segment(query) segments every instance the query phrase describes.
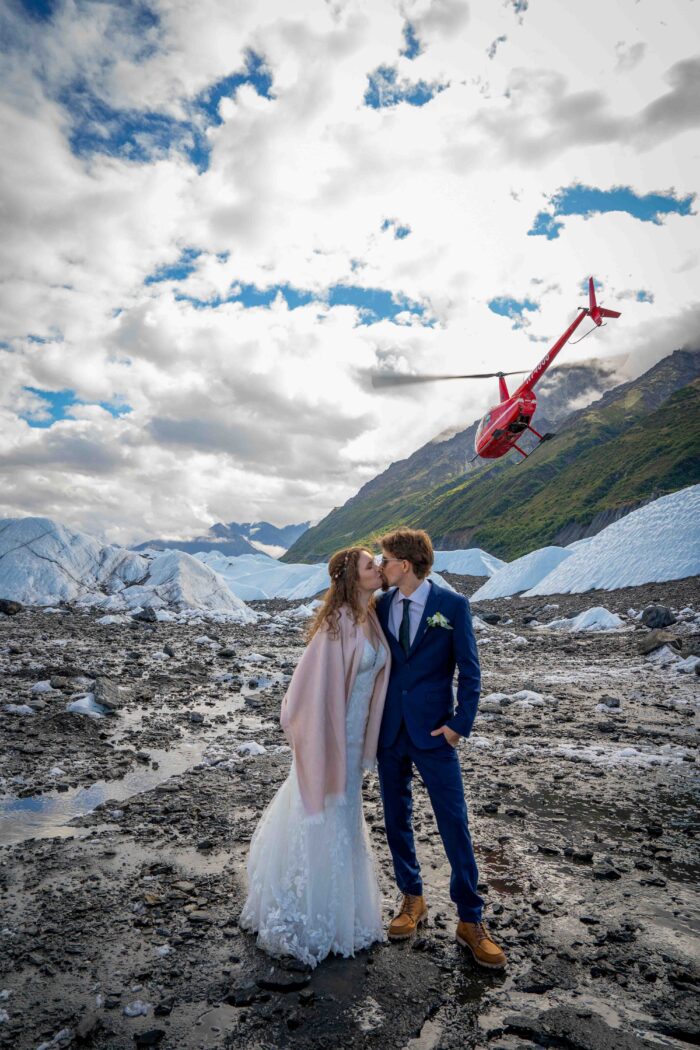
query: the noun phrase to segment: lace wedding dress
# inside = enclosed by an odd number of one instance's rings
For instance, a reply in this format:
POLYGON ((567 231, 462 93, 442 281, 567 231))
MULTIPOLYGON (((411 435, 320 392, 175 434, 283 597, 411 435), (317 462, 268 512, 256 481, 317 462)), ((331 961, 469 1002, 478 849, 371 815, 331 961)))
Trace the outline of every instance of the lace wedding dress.
POLYGON ((251 841, 247 867, 249 892, 239 921, 240 927, 258 933, 258 945, 273 956, 292 955, 313 967, 331 952, 347 957, 377 941, 385 940, 375 862, 362 808, 362 758, 365 729, 374 682, 387 657, 381 644, 377 650, 367 640, 346 712, 347 786, 345 803, 327 805, 322 820, 307 819, 300 795, 294 760, 288 777, 264 811, 251 841))

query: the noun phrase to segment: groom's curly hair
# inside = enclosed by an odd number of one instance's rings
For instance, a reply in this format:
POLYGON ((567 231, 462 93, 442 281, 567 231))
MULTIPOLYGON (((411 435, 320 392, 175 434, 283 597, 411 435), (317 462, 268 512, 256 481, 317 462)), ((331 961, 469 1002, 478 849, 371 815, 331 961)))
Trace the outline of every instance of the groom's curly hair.
MULTIPOLYGON (((360 555, 367 550, 362 547, 351 547, 340 550, 333 554, 328 563, 328 572, 331 579, 331 584, 308 630, 307 643, 322 626, 326 625, 332 638, 339 637, 339 610, 344 605, 348 607, 355 623, 359 623, 364 615, 360 602, 358 586, 358 564, 360 555)), ((373 607, 374 598, 370 598, 370 606, 373 607)))
POLYGON ((434 553, 431 539, 426 531, 407 528, 400 528, 379 537, 377 541, 383 550, 400 560, 405 560, 410 562, 417 578, 423 579, 430 573, 434 559, 434 553))

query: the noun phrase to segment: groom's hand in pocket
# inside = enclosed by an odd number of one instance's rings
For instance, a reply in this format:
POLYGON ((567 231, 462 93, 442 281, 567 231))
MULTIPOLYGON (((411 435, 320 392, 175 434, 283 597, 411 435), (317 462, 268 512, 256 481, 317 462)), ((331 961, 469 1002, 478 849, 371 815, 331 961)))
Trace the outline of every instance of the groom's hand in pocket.
POLYGON ((449 744, 455 749, 461 738, 459 734, 446 725, 432 731, 431 736, 443 735, 449 744))

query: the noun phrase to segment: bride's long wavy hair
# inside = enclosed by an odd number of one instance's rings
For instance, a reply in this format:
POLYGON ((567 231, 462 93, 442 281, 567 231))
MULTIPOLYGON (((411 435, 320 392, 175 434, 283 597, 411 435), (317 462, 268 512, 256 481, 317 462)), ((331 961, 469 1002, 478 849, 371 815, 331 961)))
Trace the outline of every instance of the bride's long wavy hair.
MULTIPOLYGON (((330 635, 336 639, 339 635, 339 609, 344 605, 348 607, 356 624, 363 619, 363 612, 360 601, 358 584, 359 578, 358 566, 360 555, 366 552, 366 547, 350 547, 334 553, 328 562, 328 570, 331 580, 330 586, 308 630, 307 643, 321 627, 327 624, 330 635)), ((374 604, 374 596, 370 600, 370 609, 374 604)))

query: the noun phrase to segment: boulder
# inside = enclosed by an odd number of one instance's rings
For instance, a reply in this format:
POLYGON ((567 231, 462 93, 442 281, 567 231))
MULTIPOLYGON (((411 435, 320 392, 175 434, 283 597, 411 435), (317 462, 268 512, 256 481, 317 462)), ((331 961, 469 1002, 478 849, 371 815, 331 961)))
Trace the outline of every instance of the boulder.
POLYGON ((650 605, 643 611, 641 619, 643 624, 652 629, 661 629, 669 626, 675 623, 676 619, 671 610, 666 607, 658 605, 650 605))
POLYGON ((16 615, 23 609, 23 605, 19 602, 7 599, 0 599, 0 613, 4 613, 5 615, 12 616, 16 615))
POLYGON ((113 680, 107 677, 100 676, 95 680, 94 691, 95 699, 97 703, 111 711, 117 710, 125 705, 127 701, 127 696, 113 680))
POLYGON ((638 647, 640 654, 646 655, 665 645, 667 645, 680 651, 681 649, 681 639, 667 631, 660 629, 653 629, 648 635, 644 635, 638 642, 638 647))

